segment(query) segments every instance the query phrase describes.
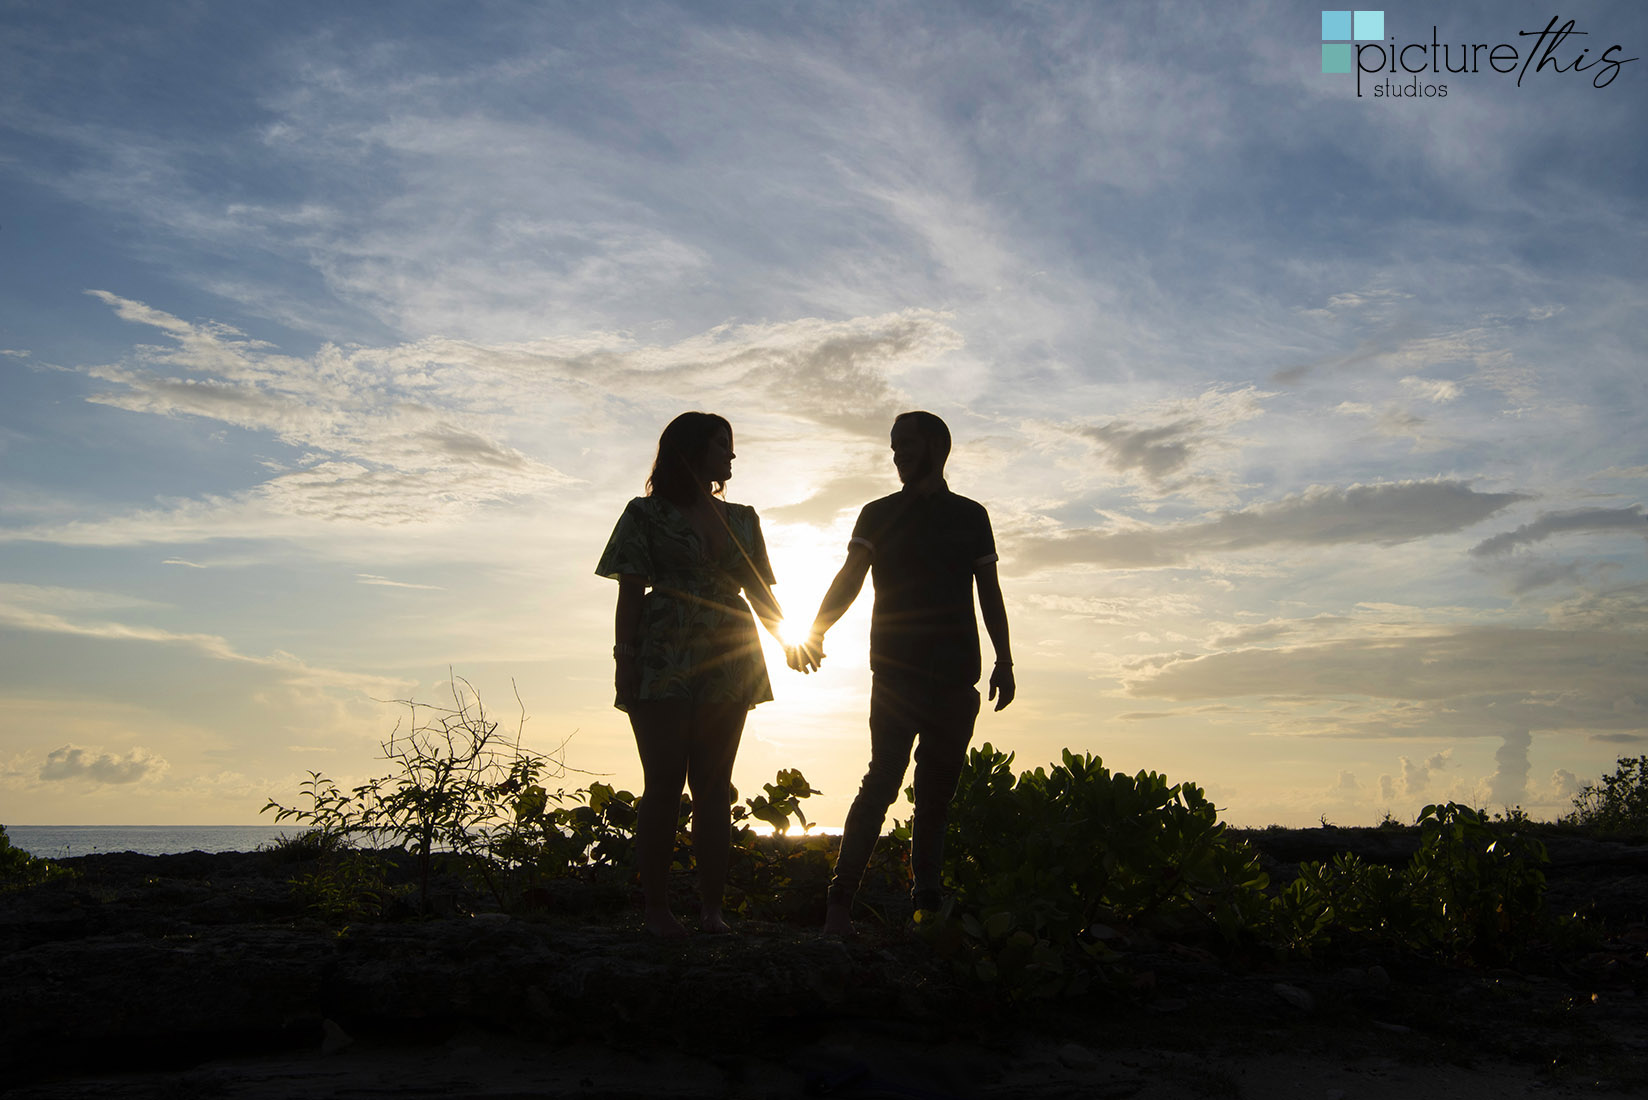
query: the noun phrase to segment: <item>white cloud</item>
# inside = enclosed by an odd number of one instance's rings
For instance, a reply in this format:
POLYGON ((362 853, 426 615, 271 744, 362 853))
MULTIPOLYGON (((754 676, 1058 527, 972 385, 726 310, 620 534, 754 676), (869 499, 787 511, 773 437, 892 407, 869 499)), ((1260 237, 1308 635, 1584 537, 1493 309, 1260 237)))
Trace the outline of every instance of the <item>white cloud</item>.
POLYGON ((1457 400, 1463 392, 1462 387, 1456 382, 1450 380, 1426 379, 1411 376, 1401 379, 1401 387, 1419 399, 1435 404, 1443 404, 1457 400))
POLYGON ((1513 807, 1521 804, 1527 797, 1527 779, 1530 769, 1528 754, 1533 739, 1526 730, 1507 731, 1495 756, 1496 770, 1488 781, 1490 802, 1499 806, 1513 807))
POLYGON ((142 748, 134 748, 118 755, 100 749, 66 745, 49 753, 38 774, 40 780, 51 781, 82 779, 101 784, 121 785, 157 778, 170 769, 167 761, 142 748))
MULTIPOLYGON (((893 416, 907 405, 892 378, 911 366, 934 363, 961 343, 943 314, 918 309, 839 322, 804 319, 779 324, 724 326, 671 344, 645 345, 621 336, 494 346, 439 339, 379 349, 325 347, 309 358, 285 356, 222 325, 185 322, 148 306, 99 292, 123 318, 159 328, 173 343, 136 349, 137 367, 98 367, 88 373, 115 387, 93 395, 95 402, 149 415, 201 417, 267 433, 304 452, 291 469, 273 463, 273 476, 252 488, 109 517, 6 528, 0 538, 95 546, 188 542, 221 537, 318 538, 334 523, 370 528, 455 523, 487 507, 556 492, 581 482, 533 454, 546 419, 562 422, 570 433, 599 433, 614 404, 705 405, 722 399, 757 408, 772 423, 807 424, 862 440, 882 440, 893 416)), ((866 481, 856 477, 798 513, 816 520, 849 490, 858 496, 866 481)))

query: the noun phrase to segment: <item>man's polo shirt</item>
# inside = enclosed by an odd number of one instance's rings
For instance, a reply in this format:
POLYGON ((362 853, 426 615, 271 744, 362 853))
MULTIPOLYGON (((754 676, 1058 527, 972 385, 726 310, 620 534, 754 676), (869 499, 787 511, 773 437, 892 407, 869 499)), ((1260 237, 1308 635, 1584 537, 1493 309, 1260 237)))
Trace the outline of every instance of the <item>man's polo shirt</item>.
POLYGON ((987 511, 978 502, 952 493, 942 484, 936 492, 925 496, 909 487, 863 506, 850 541, 870 551, 874 599, 870 636, 870 663, 874 672, 911 674, 957 684, 976 685, 981 673, 978 631, 974 612, 973 579, 976 567, 998 560, 987 511))

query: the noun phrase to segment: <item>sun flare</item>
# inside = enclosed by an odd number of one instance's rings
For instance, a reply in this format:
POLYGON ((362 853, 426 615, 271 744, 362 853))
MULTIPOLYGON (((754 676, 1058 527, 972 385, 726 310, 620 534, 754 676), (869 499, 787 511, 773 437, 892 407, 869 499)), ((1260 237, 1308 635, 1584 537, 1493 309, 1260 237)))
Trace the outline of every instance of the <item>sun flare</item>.
MULTIPOLYGON (((833 529, 822 530, 808 525, 773 525, 769 533, 769 555, 779 582, 774 590, 787 614, 779 630, 784 646, 796 646, 807 639, 814 615, 832 579, 845 560, 847 536, 833 529)), ((833 671, 868 666, 867 619, 873 593, 867 583, 850 610, 830 631, 825 640, 826 667, 833 671)), ((769 636, 768 643, 773 646, 770 656, 782 663, 785 657, 769 636)))

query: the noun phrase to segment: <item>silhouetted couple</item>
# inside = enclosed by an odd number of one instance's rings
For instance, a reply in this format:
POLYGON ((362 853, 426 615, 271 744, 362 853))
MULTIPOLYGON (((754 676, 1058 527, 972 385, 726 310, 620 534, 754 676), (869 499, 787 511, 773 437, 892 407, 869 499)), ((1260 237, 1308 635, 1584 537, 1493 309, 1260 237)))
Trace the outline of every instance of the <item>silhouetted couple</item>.
MULTIPOLYGON (((731 774, 748 709, 773 697, 751 610, 776 637, 782 620, 758 518, 753 509, 721 500, 734 456, 731 427, 721 416, 691 411, 675 418, 661 436, 646 495, 630 501, 611 536, 596 572, 619 581, 614 644, 616 705, 629 713, 645 774, 636 845, 649 931, 664 938, 686 935, 669 908, 667 885, 681 791, 687 783, 693 794, 692 832, 704 931, 727 931, 721 909, 729 849, 731 774)), ((998 711, 1015 697, 1008 629, 988 516, 981 504, 949 492, 942 473, 952 442, 943 420, 928 412, 908 412, 894 419, 890 441, 902 491, 866 504, 857 519, 843 565, 823 598, 806 642, 785 649, 790 668, 815 672, 824 659, 823 636, 849 608, 870 575, 875 592, 871 629, 871 761, 848 815, 828 899, 826 932, 848 933, 853 899, 915 747, 912 897, 917 909, 937 908, 947 816, 979 708, 980 657, 973 588, 997 659, 987 684, 998 711)))

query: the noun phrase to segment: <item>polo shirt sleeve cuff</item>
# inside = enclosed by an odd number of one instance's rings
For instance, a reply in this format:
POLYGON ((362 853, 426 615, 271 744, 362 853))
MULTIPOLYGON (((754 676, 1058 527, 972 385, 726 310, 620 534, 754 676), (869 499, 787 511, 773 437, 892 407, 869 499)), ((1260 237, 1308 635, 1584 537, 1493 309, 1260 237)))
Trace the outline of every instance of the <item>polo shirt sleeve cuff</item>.
POLYGON ((973 564, 979 566, 996 562, 1000 559, 998 553, 992 553, 976 559, 973 564))
POLYGON ((849 546, 861 546, 873 553, 875 549, 874 544, 866 538, 856 536, 849 539, 849 546))

